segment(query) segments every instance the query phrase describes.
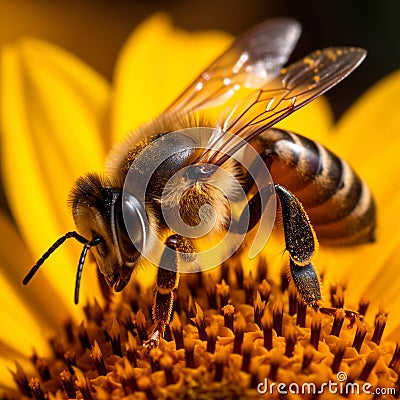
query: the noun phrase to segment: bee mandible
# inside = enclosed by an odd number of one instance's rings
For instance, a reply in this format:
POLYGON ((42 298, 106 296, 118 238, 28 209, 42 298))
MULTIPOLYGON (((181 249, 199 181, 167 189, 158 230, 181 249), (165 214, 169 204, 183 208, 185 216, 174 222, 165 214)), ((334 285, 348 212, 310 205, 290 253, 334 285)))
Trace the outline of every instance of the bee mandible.
MULTIPOLYGON (((277 210, 281 215, 286 250, 289 254, 290 275, 302 300, 313 309, 333 315, 335 309, 321 306, 320 280, 312 262, 318 239, 324 245, 352 245, 373 241, 375 226, 375 205, 369 189, 348 164, 320 144, 298 134, 272 127, 278 122, 327 91, 353 71, 366 56, 365 50, 351 47, 334 47, 316 51, 285 68, 286 63, 300 35, 300 25, 292 19, 281 18, 266 21, 238 37, 228 49, 205 69, 173 103, 154 120, 135 130, 113 150, 107 164, 107 176, 91 173, 78 178, 70 194, 70 202, 77 231, 68 232, 54 243, 29 272, 22 283, 27 284, 46 259, 68 238, 73 238, 83 244, 76 277, 75 303, 78 303, 81 275, 87 252, 91 252, 107 284, 117 292, 123 290, 130 280, 133 271, 144 262, 146 257, 156 251, 156 242, 161 241, 163 245, 156 262, 158 267, 152 311, 154 324, 148 343, 149 347, 157 345, 169 322, 173 305, 173 292, 178 286, 181 264, 199 265, 198 241, 207 241, 215 233, 231 231, 245 235, 259 223, 270 199, 277 199, 277 210), (272 185, 254 189, 254 179, 239 166, 235 155, 247 153, 242 150, 247 146, 254 148, 272 178, 272 185), (177 210, 176 214, 188 228, 187 232, 205 222, 209 229, 195 237, 172 228, 165 215, 165 211, 177 210), (235 201, 238 182, 247 199, 246 210, 232 221, 230 200, 235 201), (152 171, 142 198, 135 192, 135 183, 130 176, 131 171, 139 177, 146 171, 152 171), (199 132, 206 146, 188 146, 191 131, 199 132), (155 166, 153 156, 163 152, 166 145, 174 153, 155 166), (205 116, 207 109, 222 107, 218 117, 205 116), (226 179, 216 179, 221 170, 227 173, 226 179), (170 136, 183 130, 190 134, 170 136), (210 214, 206 208, 210 206, 215 212, 210 214)), ((357 314, 347 310, 347 315, 352 321, 357 314)))

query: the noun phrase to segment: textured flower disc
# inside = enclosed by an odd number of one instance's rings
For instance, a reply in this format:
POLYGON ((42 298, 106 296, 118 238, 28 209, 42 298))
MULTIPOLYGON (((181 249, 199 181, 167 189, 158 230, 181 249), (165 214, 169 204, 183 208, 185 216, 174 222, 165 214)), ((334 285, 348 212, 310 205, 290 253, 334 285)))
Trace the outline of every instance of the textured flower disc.
MULTIPOLYGON (((38 399, 50 398, 57 399, 77 398, 82 399, 239 399, 262 398, 263 382, 269 382, 270 398, 279 398, 279 394, 273 384, 285 384, 288 398, 296 399, 295 388, 305 384, 323 392, 317 398, 328 398, 333 395, 324 386, 327 382, 362 385, 367 382, 371 394, 375 388, 398 389, 398 372, 400 368, 400 351, 391 344, 381 340, 386 321, 386 314, 377 315, 372 326, 367 323, 375 318, 367 313, 366 322, 359 320, 350 329, 345 317, 343 287, 331 287, 331 305, 338 308, 333 317, 305 308, 283 270, 279 284, 269 280, 265 259, 259 259, 257 272, 245 276, 239 257, 235 257, 221 267, 218 272, 185 276, 176 295, 173 318, 159 347, 149 351, 143 344, 151 327, 151 291, 143 293, 139 285, 132 284, 120 297, 105 293, 108 300, 106 308, 102 309, 97 302, 84 306, 86 317, 78 327, 71 322, 66 323, 64 333, 54 333, 50 340, 54 355, 43 359, 39 353, 32 356, 37 372, 34 377, 26 375, 19 365, 13 374, 20 391, 4 395, 3 399, 20 399, 22 394, 38 399)), ((363 314, 367 312, 368 300, 361 298, 359 311, 363 314)), ((351 391, 347 398, 355 398, 351 391)))

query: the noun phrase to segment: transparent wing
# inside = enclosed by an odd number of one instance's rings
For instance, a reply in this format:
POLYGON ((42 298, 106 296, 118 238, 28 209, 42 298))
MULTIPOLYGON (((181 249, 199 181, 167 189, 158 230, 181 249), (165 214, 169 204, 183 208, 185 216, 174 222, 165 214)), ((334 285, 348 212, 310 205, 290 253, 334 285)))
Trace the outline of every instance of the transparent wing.
POLYGON ((297 21, 287 18, 279 18, 265 21, 238 37, 229 48, 208 67, 168 108, 165 112, 191 112, 217 105, 225 101, 239 89, 243 87, 258 89, 277 76, 290 55, 300 35, 301 29, 300 25, 297 21))
POLYGON ((253 92, 248 96, 237 102, 235 106, 224 111, 218 123, 219 132, 210 139, 209 146, 194 162, 205 162, 220 165, 224 162, 235 152, 239 150, 242 146, 296 110, 308 103, 328 90, 342 80, 358 66, 365 57, 366 51, 360 48, 344 47, 336 47, 316 51, 281 71, 280 75, 260 89, 253 92), (233 135, 223 133, 228 132, 233 135))

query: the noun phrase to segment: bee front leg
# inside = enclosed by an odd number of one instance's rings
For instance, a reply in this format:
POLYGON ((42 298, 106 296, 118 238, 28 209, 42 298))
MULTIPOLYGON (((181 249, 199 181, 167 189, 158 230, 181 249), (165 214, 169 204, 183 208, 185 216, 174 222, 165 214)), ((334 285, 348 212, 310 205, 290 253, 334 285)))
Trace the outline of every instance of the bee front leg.
POLYGON ((194 257, 195 250, 193 245, 190 240, 179 235, 175 234, 168 237, 165 243, 166 247, 162 255, 157 275, 156 286, 154 290, 154 295, 152 309, 152 314, 154 326, 148 340, 145 344, 148 348, 156 347, 163 335, 166 327, 169 323, 172 311, 174 296, 173 292, 177 289, 179 282, 179 277, 178 268, 179 258, 183 258, 187 261, 191 261, 194 257))
POLYGON ((179 279, 179 274, 175 271, 170 271, 159 267, 157 275, 157 281, 156 286, 154 289, 154 294, 152 308, 152 314, 154 325, 151 333, 146 343, 146 346, 151 348, 157 346, 164 333, 166 325, 168 325, 171 316, 174 298, 173 292, 178 287, 179 279))
POLYGON ((316 236, 309 220, 308 216, 299 200, 288 190, 281 185, 275 184, 275 190, 280 201, 284 229, 285 243, 290 256, 290 274, 297 289, 305 304, 315 309, 319 309, 319 302, 321 298, 320 282, 319 277, 310 259, 314 253, 317 242, 316 236))

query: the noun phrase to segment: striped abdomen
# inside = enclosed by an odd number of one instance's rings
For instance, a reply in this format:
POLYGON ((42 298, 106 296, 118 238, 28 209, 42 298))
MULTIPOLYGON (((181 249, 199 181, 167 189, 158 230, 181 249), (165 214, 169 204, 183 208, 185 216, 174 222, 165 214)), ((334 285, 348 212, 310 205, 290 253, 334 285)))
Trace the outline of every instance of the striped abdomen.
POLYGON ((270 129, 258 138, 257 143, 264 150, 260 152, 269 158, 271 175, 274 181, 284 186, 289 190, 300 200, 308 214, 311 222, 321 243, 331 245, 350 245, 373 241, 375 225, 375 208, 372 196, 366 184, 358 176, 345 161, 339 158, 323 146, 300 135, 277 129, 270 129))

